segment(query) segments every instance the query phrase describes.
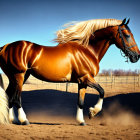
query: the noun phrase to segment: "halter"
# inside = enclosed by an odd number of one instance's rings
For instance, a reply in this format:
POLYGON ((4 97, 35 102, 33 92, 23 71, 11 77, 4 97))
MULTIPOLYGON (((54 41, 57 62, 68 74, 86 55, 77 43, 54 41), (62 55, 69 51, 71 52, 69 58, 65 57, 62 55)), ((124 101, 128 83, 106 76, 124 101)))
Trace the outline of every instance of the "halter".
POLYGON ((123 46, 124 46, 124 51, 126 51, 126 49, 129 49, 133 47, 137 46, 137 44, 135 44, 131 46, 127 46, 123 38, 123 36, 122 31, 127 29, 125 28, 121 28, 119 25, 118 27, 118 31, 117 36, 119 32, 119 37, 121 38, 123 46))
MULTIPOLYGON (((135 44, 131 46, 127 46, 123 38, 123 34, 122 31, 127 29, 125 28, 121 28, 119 25, 118 28, 118 32, 116 36, 116 38, 119 33, 119 36, 121 39, 124 49, 124 55, 125 53, 124 57, 128 57, 127 58, 126 62, 128 62, 128 58, 130 54, 132 54, 131 50, 129 49, 138 45, 136 44, 135 44), (128 54, 128 52, 129 52, 129 53, 128 54)), ((123 57, 122 53, 121 54, 123 57)), ((121 50, 120 49, 120 51, 121 51, 121 50)))

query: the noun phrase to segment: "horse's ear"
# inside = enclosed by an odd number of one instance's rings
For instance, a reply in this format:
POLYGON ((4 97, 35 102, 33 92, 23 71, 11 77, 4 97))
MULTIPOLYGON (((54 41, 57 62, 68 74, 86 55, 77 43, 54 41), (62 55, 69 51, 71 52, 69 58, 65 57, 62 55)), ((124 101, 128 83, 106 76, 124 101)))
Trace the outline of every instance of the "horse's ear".
POLYGON ((130 18, 129 18, 126 23, 126 25, 130 22, 130 18))
POLYGON ((126 21, 126 17, 125 20, 124 18, 121 24, 122 25, 124 25, 126 21))

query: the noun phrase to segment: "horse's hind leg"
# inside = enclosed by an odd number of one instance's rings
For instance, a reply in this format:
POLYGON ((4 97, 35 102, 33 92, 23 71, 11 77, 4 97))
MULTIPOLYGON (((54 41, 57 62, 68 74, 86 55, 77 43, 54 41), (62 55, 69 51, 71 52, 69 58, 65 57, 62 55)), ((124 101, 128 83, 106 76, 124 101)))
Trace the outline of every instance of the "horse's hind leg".
POLYGON ((6 91, 8 95, 9 99, 9 119, 12 123, 16 123, 14 121, 16 120, 13 112, 13 106, 15 106, 18 110, 18 118, 21 124, 25 124, 23 125, 29 124, 29 122, 26 117, 26 115, 23 110, 21 103, 21 95, 22 87, 24 79, 24 73, 18 73, 20 74, 16 74, 11 78, 9 78, 9 85, 6 91))
POLYGON ((15 124, 19 123, 18 122, 18 119, 16 117, 14 113, 14 108, 13 110, 14 104, 14 99, 15 89, 14 85, 11 81, 10 79, 8 87, 6 91, 6 92, 8 96, 9 101, 8 99, 9 103, 9 122, 15 124))

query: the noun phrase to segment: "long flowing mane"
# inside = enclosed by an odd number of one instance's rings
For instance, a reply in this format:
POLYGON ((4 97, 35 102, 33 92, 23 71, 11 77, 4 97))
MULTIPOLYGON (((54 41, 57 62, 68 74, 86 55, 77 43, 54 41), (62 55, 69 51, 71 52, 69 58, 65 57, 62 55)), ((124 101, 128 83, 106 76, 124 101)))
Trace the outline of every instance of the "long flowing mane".
POLYGON ((89 42, 89 37, 90 39, 91 34, 94 34, 94 32, 100 29, 101 29, 111 26, 116 26, 121 24, 122 22, 122 20, 110 19, 94 19, 96 20, 92 20, 84 21, 72 24, 67 24, 66 28, 58 31, 56 32, 57 36, 57 38, 53 41, 60 43, 67 43, 69 41, 73 41, 79 43, 80 45, 87 46, 89 42))

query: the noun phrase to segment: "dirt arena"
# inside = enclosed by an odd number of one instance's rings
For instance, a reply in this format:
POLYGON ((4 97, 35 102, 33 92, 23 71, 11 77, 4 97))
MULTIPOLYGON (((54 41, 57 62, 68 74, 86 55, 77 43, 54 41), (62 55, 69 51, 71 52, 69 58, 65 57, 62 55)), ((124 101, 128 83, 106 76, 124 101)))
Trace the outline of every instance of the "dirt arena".
POLYGON ((128 93, 126 92, 116 92, 112 88, 111 91, 107 90, 106 95, 104 101, 103 108, 102 112, 97 115, 97 116, 90 120, 88 118, 88 108, 95 105, 98 99, 98 96, 96 92, 88 90, 86 95, 84 112, 85 118, 87 125, 85 126, 79 126, 75 120, 77 97, 77 87, 72 86, 68 87, 75 89, 75 92, 67 92, 55 88, 51 85, 49 88, 44 85, 38 84, 33 84, 29 82, 23 86, 22 101, 23 107, 25 111, 30 122, 30 125, 26 126, 14 125, 0 125, 0 140, 140 140, 140 90, 137 89, 133 92, 128 93))

